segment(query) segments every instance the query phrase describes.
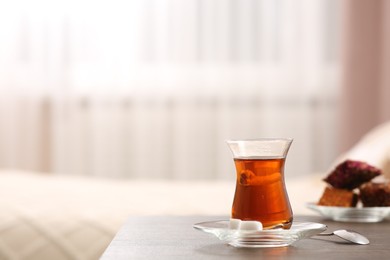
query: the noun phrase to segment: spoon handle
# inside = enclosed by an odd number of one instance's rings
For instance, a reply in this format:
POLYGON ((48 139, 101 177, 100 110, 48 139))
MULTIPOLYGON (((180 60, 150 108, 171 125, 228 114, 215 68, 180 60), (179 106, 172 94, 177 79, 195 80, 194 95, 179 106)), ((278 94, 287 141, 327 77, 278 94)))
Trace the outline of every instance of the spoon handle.
POLYGON ((335 234, 333 233, 320 233, 315 236, 331 236, 335 234))

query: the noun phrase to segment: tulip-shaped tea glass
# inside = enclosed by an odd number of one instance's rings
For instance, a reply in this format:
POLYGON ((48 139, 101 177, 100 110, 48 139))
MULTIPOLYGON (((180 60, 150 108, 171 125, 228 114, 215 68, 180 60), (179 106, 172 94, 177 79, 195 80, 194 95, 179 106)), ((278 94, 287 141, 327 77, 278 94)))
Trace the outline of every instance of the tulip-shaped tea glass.
POLYGON ((254 220, 262 222, 264 228, 269 229, 278 228, 289 229, 292 223, 293 215, 285 185, 284 170, 285 160, 290 146, 293 140, 288 138, 260 138, 262 139, 240 140, 228 140, 227 143, 233 154, 236 171, 236 188, 232 208, 232 218, 244 220, 254 220))

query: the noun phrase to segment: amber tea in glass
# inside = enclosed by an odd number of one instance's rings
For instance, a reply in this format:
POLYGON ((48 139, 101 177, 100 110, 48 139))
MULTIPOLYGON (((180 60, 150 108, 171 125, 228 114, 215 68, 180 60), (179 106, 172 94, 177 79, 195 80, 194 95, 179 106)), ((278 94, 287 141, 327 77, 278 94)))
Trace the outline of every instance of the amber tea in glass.
POLYGON ((257 139, 255 140, 228 141, 228 144, 233 153, 236 172, 236 188, 232 208, 232 218, 244 220, 256 220, 262 222, 264 229, 279 228, 290 229, 293 219, 293 215, 285 185, 284 176, 284 166, 287 153, 293 139, 257 139))

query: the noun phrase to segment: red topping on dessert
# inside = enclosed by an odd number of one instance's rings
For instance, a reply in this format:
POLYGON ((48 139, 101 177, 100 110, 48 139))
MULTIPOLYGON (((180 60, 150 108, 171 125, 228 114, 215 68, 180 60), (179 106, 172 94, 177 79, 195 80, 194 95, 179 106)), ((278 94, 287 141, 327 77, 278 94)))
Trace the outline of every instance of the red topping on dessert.
POLYGON ((364 183, 368 182, 374 178, 381 174, 381 170, 373 166, 361 161, 347 160, 337 166, 324 180, 335 188, 351 190, 357 188, 364 183))

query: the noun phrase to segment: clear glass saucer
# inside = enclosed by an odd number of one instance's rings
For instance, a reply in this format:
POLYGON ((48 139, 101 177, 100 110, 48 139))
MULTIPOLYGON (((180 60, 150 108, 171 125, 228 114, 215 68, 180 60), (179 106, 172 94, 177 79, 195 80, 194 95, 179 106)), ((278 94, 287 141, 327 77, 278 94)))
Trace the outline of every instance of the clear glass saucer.
POLYGON ((379 222, 385 220, 386 218, 390 218, 390 207, 344 207, 322 206, 316 205, 316 203, 307 203, 307 207, 312 210, 327 218, 331 219, 335 221, 346 222, 351 222, 372 223, 379 222))
POLYGON ((222 241, 236 247, 264 248, 267 247, 282 247, 291 245, 293 243, 305 238, 309 238, 326 230, 327 226, 319 223, 303 222, 293 222, 293 223, 290 229, 278 229, 255 231, 242 231, 231 229, 229 229, 229 220, 222 220, 220 221, 214 221, 198 223, 193 225, 194 228, 204 232, 213 234, 222 241))

